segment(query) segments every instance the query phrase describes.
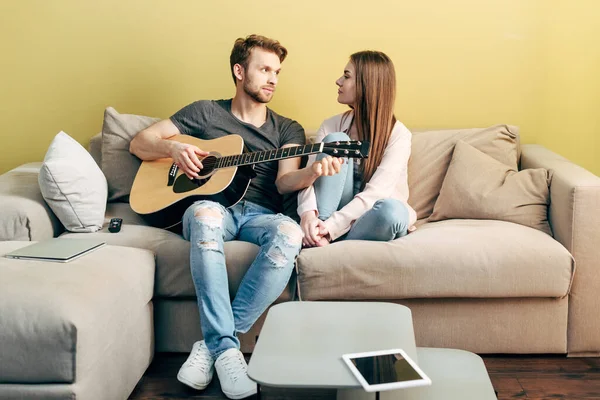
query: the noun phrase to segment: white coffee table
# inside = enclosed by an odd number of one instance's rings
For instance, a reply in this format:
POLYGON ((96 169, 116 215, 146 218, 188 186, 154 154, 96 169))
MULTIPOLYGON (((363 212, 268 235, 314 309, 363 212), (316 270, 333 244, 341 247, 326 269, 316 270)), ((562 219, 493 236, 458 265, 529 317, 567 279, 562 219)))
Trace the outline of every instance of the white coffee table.
POLYGON ((411 313, 407 307, 391 303, 371 302, 287 302, 270 308, 249 364, 248 375, 260 385, 272 387, 288 388, 337 389, 338 399, 430 399, 456 399, 475 398, 484 400, 496 398, 484 364, 478 355, 460 350, 416 348, 411 313), (389 349, 402 348, 424 371, 433 380, 431 386, 383 392, 379 395, 365 392, 342 360, 341 354, 389 349))

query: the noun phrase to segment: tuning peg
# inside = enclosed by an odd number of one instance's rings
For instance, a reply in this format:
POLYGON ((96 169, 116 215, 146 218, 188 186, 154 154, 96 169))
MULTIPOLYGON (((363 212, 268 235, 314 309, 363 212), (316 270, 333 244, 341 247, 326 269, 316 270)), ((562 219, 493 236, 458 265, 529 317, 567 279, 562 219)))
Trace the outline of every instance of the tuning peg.
POLYGON ((333 149, 333 153, 336 154, 338 153, 338 150, 337 149, 333 149))
POLYGON ((340 142, 338 141, 334 143, 338 146, 340 145, 340 142))
POLYGON ((361 141, 357 141, 357 145, 361 145, 362 144, 361 141))
POLYGON ((357 150, 355 150, 355 154, 358 155, 361 153, 357 150))
POLYGON ((344 150, 344 154, 349 154, 349 151, 348 150, 344 150))
POLYGON ((347 145, 351 145, 351 141, 347 141, 346 143, 347 145))

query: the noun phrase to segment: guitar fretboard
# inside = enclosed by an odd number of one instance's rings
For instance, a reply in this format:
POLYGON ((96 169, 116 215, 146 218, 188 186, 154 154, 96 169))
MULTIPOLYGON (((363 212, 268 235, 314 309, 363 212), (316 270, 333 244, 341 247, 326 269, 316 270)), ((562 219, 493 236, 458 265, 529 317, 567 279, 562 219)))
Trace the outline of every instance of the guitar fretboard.
POLYGON ((249 165, 258 163, 308 155, 318 153, 322 151, 323 142, 309 145, 289 147, 272 150, 253 152, 230 156, 225 156, 218 159, 216 163, 216 168, 225 168, 229 167, 249 165))

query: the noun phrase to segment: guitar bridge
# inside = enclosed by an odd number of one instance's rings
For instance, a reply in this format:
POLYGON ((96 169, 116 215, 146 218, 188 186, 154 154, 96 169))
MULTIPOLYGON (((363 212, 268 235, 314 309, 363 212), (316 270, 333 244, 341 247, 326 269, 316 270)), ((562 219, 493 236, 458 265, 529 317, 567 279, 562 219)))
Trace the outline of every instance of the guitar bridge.
POLYGON ((168 186, 173 186, 175 181, 176 176, 179 168, 174 162, 170 168, 168 176, 168 186))

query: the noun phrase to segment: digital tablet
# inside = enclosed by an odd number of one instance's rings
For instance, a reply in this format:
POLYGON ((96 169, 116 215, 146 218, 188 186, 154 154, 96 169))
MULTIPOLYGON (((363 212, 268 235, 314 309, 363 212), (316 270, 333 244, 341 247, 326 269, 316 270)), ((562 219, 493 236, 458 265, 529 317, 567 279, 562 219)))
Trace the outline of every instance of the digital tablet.
POLYGON ((431 384, 431 380, 402 349, 393 349, 389 350, 385 350, 361 353, 345 354, 341 357, 367 392, 373 392, 429 385, 431 384))

